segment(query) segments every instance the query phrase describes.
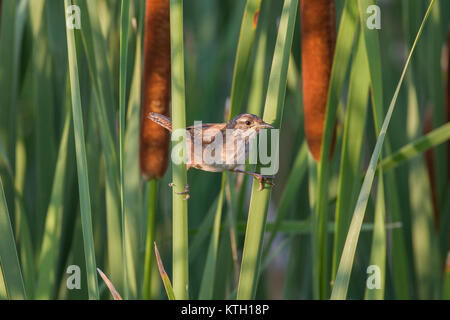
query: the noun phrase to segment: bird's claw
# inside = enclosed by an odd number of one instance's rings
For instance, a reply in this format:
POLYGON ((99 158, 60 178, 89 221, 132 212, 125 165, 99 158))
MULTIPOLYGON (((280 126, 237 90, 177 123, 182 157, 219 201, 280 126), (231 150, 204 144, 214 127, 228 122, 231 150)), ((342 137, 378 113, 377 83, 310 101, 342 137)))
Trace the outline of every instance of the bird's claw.
POLYGON ((244 171, 242 170, 236 169, 232 172, 247 174, 251 175, 256 179, 259 181, 259 191, 263 190, 264 184, 265 181, 267 183, 272 186, 276 185, 272 182, 272 179, 275 177, 271 176, 264 175, 257 173, 244 171))
POLYGON ((255 176, 257 180, 258 178, 259 184, 259 191, 263 190, 264 185, 264 181, 265 182, 272 186, 272 187, 276 185, 272 182, 273 177, 269 176, 267 176, 258 174, 255 176))
MULTIPOLYGON (((190 193, 189 195, 190 189, 189 185, 185 185, 184 188, 184 192, 174 192, 177 194, 182 195, 186 195, 184 199, 182 200, 186 200, 190 199, 190 193)), ((174 187, 175 185, 172 181, 170 184, 169 182, 169 187, 174 187)))

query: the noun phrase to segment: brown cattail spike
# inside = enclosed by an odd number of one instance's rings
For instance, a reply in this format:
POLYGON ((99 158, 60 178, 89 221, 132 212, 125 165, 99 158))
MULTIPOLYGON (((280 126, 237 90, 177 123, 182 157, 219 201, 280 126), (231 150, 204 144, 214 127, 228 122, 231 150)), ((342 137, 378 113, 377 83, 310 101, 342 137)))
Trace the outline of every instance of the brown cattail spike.
POLYGON ((169 132, 148 118, 149 112, 154 112, 169 116, 170 112, 171 73, 170 66, 171 62, 170 49, 170 0, 147 0, 146 5, 146 17, 144 51, 143 100, 141 119, 140 146, 140 162, 141 172, 145 179, 157 178, 161 178, 167 170, 168 163, 170 136, 169 132))
POLYGON ((323 135, 329 83, 336 39, 336 28, 335 5, 333 0, 301 0, 301 30, 303 94, 305 127, 306 138, 310 151, 315 159, 319 162, 323 135))

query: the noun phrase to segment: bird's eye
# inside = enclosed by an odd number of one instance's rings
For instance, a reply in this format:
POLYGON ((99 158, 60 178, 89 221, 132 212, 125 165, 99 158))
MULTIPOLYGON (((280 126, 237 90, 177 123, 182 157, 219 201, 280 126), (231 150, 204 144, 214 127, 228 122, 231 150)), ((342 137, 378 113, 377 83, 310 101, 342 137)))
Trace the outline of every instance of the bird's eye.
POLYGON ((251 123, 250 121, 246 121, 245 123, 248 127, 251 123))

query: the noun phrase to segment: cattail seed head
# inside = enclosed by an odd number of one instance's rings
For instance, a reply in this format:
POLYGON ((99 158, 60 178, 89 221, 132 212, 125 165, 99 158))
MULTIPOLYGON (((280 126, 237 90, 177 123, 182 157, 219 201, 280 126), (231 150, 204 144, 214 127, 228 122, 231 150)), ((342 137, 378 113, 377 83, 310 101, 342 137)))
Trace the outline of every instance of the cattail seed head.
POLYGON ((171 75, 170 36, 170 0, 147 0, 146 5, 146 17, 145 30, 144 53, 143 91, 140 136, 140 162, 141 172, 145 179, 157 178, 161 178, 166 172, 168 165, 170 134, 162 127, 147 118, 149 112, 154 112, 169 116, 170 112, 171 75))
MULTIPOLYGON (((319 162, 322 143, 326 110, 328 95, 328 89, 333 59, 336 36, 336 27, 335 6, 334 1, 326 0, 301 0, 301 30, 303 97, 305 129, 306 137, 309 149, 315 159, 319 162)), ((334 137, 333 139, 330 155, 333 150, 334 142, 334 137)))

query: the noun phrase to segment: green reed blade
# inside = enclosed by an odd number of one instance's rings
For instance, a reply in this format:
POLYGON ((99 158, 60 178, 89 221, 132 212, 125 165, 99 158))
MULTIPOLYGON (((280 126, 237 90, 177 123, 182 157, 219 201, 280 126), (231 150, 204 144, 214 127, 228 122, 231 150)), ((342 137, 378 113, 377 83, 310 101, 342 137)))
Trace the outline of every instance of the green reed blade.
POLYGON ((149 300, 151 296, 151 287, 152 271, 153 259, 152 261, 153 253, 153 248, 152 244, 154 243, 155 235, 155 222, 157 194, 157 179, 153 179, 149 181, 149 194, 147 231, 146 242, 146 247, 144 265, 144 281, 143 285, 142 294, 144 299, 149 300))
MULTIPOLYGON (((190 246, 189 251, 190 252, 189 256, 190 262, 195 261, 203 248, 202 245, 205 243, 208 236, 211 232, 214 221, 215 215, 217 211, 217 206, 219 202, 220 193, 218 194, 209 208, 206 212, 203 220, 200 225, 190 246)), ((195 230, 190 229, 190 232, 194 232, 195 230)))
POLYGON ((130 292, 128 281, 128 266, 127 262, 128 258, 128 245, 125 222, 127 221, 126 216, 128 214, 125 210, 124 196, 125 192, 124 154, 125 129, 126 111, 126 90, 128 47, 128 32, 130 21, 130 0, 122 0, 121 5, 121 17, 120 40, 120 66, 119 89, 119 152, 120 176, 120 195, 122 231, 122 252, 124 279, 124 295, 125 299, 128 299, 130 292))
MULTIPOLYGON (((172 163, 172 176, 174 185, 173 190, 173 263, 173 288, 177 299, 185 300, 189 298, 188 245, 188 217, 187 202, 184 195, 179 193, 184 192, 187 184, 187 179, 186 164, 183 162, 179 164, 172 163)), ((170 25, 171 47, 171 65, 172 81, 171 85, 172 95, 172 117, 173 131, 180 130, 185 130, 186 124, 186 120, 184 66, 183 23, 183 0, 170 0, 170 25)), ((181 149, 181 155, 185 155, 185 146, 182 142, 181 149)), ((175 140, 172 145, 174 147, 175 140)))
POLYGON ((114 299, 115 300, 123 300, 119 293, 117 291, 113 284, 105 274, 98 268, 96 269, 104 281, 108 288, 110 292, 114 299))
POLYGON ((277 215, 275 219, 273 230, 271 232, 269 240, 267 242, 266 246, 265 257, 267 255, 282 223, 287 213, 289 208, 294 200, 294 198, 305 175, 307 170, 308 148, 305 140, 301 146, 298 153, 296 158, 287 183, 284 188, 281 200, 278 209, 277 215))
MULTIPOLYGON (((69 71, 71 88, 73 120, 75 140, 77 164, 78 180, 79 186, 80 204, 84 246, 86 263, 86 269, 89 299, 99 299, 95 253, 93 236, 90 197, 88 177, 86 151, 81 103, 80 88, 79 84, 77 56, 74 30, 66 27, 67 37, 67 41, 69 64, 69 71)), ((70 0, 65 0, 65 6, 66 10, 71 4, 70 0)))
POLYGON ((140 249, 146 244, 143 240, 146 223, 144 219, 144 211, 142 183, 139 159, 140 127, 141 115, 141 89, 142 67, 142 52, 143 26, 145 22, 145 5, 143 1, 141 8, 136 4, 133 12, 136 19, 136 30, 131 33, 136 35, 134 61, 128 105, 126 124, 124 152, 124 167, 126 171, 124 181, 125 185, 125 189, 124 193, 125 201, 126 222, 125 227, 126 240, 129 244, 129 249, 127 262, 128 278, 128 283, 130 290, 130 298, 138 298, 142 291, 143 273, 142 253, 140 249))
MULTIPOLYGON (((448 110, 450 101, 445 101, 446 94, 444 77, 440 76, 443 70, 442 65, 442 47, 446 40, 445 33, 449 26, 442 21, 441 13, 446 12, 441 9, 443 1, 438 1, 430 12, 430 22, 429 26, 425 32, 424 38, 427 43, 422 65, 426 65, 425 71, 426 79, 425 83, 428 87, 428 92, 430 97, 428 101, 432 106, 432 124, 434 128, 444 125, 448 120, 448 110)), ((448 174, 450 158, 448 159, 449 154, 445 145, 440 145, 435 148, 434 153, 434 163, 436 170, 434 177, 436 184, 436 199, 440 209, 445 201, 446 188, 448 184, 448 174)), ((420 84, 422 79, 417 79, 420 84)), ((447 65, 447 74, 449 68, 447 65)), ((447 89, 449 85, 447 82, 447 89)))
MULTIPOLYGON (((442 222, 440 228, 439 233, 440 253, 442 261, 446 261, 448 253, 448 239, 447 241, 449 226, 450 228, 450 185, 447 189, 447 195, 446 200, 443 207, 442 217, 442 222)), ((446 280, 450 280, 449 268, 446 268, 446 280)), ((445 288, 444 287, 446 294, 450 293, 448 290, 450 286, 445 288)), ((448 296, 443 296, 444 299, 448 298, 448 296)))
POLYGON ((32 64, 34 72, 32 74, 32 92, 33 96, 32 101, 35 114, 35 127, 37 166, 37 200, 35 212, 31 216, 30 223, 35 226, 33 234, 34 238, 35 247, 39 248, 42 242, 42 236, 44 231, 45 221, 45 217, 50 199, 52 184, 52 174, 56 161, 55 129, 53 125, 49 125, 55 123, 55 102, 53 97, 55 89, 52 82, 52 65, 53 55, 50 49, 50 45, 46 17, 46 5, 44 0, 38 0, 29 2, 29 10, 32 34, 34 39, 40 39, 34 43, 32 57, 32 64))
POLYGON ((36 291, 36 299, 52 299, 56 290, 56 280, 57 260, 59 252, 59 241, 62 221, 64 198, 64 189, 66 170, 67 150, 71 120, 71 113, 69 108, 66 113, 66 117, 58 154, 58 158, 56 166, 51 198, 47 212, 43 242, 41 248, 38 267, 39 273, 36 291))
POLYGON ((326 225, 328 220, 328 210, 327 206, 328 194, 329 157, 332 140, 333 129, 335 125, 336 113, 346 73, 358 20, 357 7, 356 1, 348 0, 345 3, 337 36, 336 45, 330 79, 324 127, 321 150, 321 158, 318 166, 317 179, 315 214, 316 231, 313 237, 313 267, 315 275, 313 278, 313 288, 314 298, 324 299, 328 297, 329 284, 327 239, 326 225))
POLYGON ((393 97, 383 123, 377 142, 370 160, 369 165, 359 196, 345 244, 337 273, 335 284, 331 295, 331 299, 346 299, 348 287, 355 253, 360 231, 375 173, 376 167, 384 140, 395 105, 404 77, 412 55, 422 32, 424 26, 435 0, 432 0, 425 15, 407 59, 393 97))
MULTIPOLYGON (((254 181, 253 185, 244 244, 243 254, 237 294, 237 299, 251 299, 255 296, 257 286, 262 248, 262 244, 271 192, 271 189, 267 187, 260 191, 258 181, 254 181)), ((283 112, 286 87, 287 71, 289 63, 289 56, 291 48, 298 4, 298 0, 286 0, 283 6, 271 71, 265 104, 263 120, 268 123, 278 128, 280 127, 283 112)), ((272 146, 272 150, 277 150, 276 146, 272 146)))
MULTIPOLYGON (((368 59, 371 91, 371 97, 376 136, 378 136, 382 126, 382 121, 384 112, 383 103, 383 83, 382 76, 381 55, 379 41, 379 32, 376 30, 368 30, 366 23, 368 17, 367 8, 371 5, 377 4, 375 0, 359 0, 360 21, 361 27, 365 42, 365 53, 368 59)), ((393 281, 396 297, 400 299, 406 299, 410 296, 411 283, 409 279, 410 268, 406 267, 410 264, 406 256, 405 233, 405 228, 399 228, 392 231, 392 252, 391 256, 392 262, 393 281)), ((391 221, 397 221, 401 220, 401 214, 399 204, 399 195, 394 174, 391 170, 385 173, 386 177, 385 182, 386 198, 391 221)), ((384 144, 387 155, 391 153, 390 142, 387 136, 384 144)))
MULTIPOLYGON (((236 116, 241 112, 244 96, 250 76, 249 72, 255 37, 257 30, 261 4, 261 0, 247 0, 241 25, 234 67, 230 101, 230 109, 228 115, 228 120, 236 116)), ((246 185, 247 177, 244 177, 244 182, 241 189, 242 200, 246 189, 246 185)), ((224 194, 225 183, 220 190, 220 202, 224 194)), ((222 214, 222 206, 218 206, 219 210, 216 214, 218 216, 222 214)), ((226 181, 226 173, 222 173, 222 181, 226 181)), ((259 59, 261 63, 265 64, 264 55, 259 59)), ((229 219, 235 218, 235 215, 228 215, 229 219)), ((264 20, 267 20, 267 14, 264 14, 264 20)), ((256 85, 259 79, 253 83, 256 85)), ((261 78, 261 85, 264 81, 261 78)), ((239 202, 242 206, 243 201, 239 202)), ((233 220, 232 225, 236 223, 233 220)), ((258 108, 261 109, 262 105, 258 108)))
POLYGON ((102 36, 98 14, 89 14, 89 12, 98 12, 97 1, 81 1, 80 6, 82 11, 82 15, 88 17, 81 30, 85 50, 91 79, 96 93, 97 103, 95 103, 98 127, 104 155, 106 167, 105 187, 107 235, 108 249, 108 260, 111 279, 115 284, 119 291, 123 290, 124 271, 122 265, 122 247, 120 205, 119 176, 119 167, 115 145, 115 141, 109 121, 108 110, 114 110, 114 105, 108 105, 108 101, 113 101, 112 97, 108 98, 111 94, 107 84, 111 77, 104 58, 107 54, 105 40, 102 36))
POLYGON ((158 267, 159 272, 163 282, 165 289, 167 295, 169 300, 176 300, 174 290, 169 278, 164 268, 156 243, 154 243, 154 249, 158 267))
POLYGON ((247 0, 240 31, 238 46, 237 50, 233 76, 230 105, 229 120, 240 113, 242 101, 243 101, 247 83, 249 79, 249 69, 252 53, 254 40, 257 27, 258 16, 261 4, 261 0, 247 0))
POLYGON ((375 285, 375 287, 366 286, 365 299, 370 300, 384 300, 386 272, 386 239, 385 216, 385 208, 384 187, 383 176, 380 174, 378 181, 378 187, 376 199, 374 230, 373 234, 371 250, 370 265, 377 267, 376 272, 380 271, 379 276, 378 283, 371 283, 371 285, 375 285), (379 283, 379 287, 376 287, 379 283))
POLYGON ((404 146, 400 148, 400 149, 381 160, 378 165, 378 168, 382 168, 384 171, 392 169, 405 162, 415 157, 420 155, 429 149, 441 144, 450 139, 450 123, 447 123, 433 130, 425 135, 420 137, 404 146))
POLYGON ((258 18, 259 22, 259 26, 257 32, 257 41, 251 83, 248 101, 247 112, 257 115, 261 115, 264 102, 264 93, 266 82, 266 59, 268 48, 267 43, 269 22, 271 3, 266 1, 261 4, 261 11, 258 18))
POLYGON ((214 279, 216 268, 218 247, 222 214, 223 202, 225 186, 226 176, 224 173, 222 176, 221 191, 220 191, 218 203, 214 220, 213 229, 209 246, 201 283, 199 297, 200 300, 208 300, 212 299, 212 297, 214 286, 214 279))
POLYGON ((9 215, 8 209, 4 192, 2 180, 0 176, 0 233, 2 236, 2 241, 0 241, 0 261, 2 276, 5 286, 7 295, 9 299, 26 299, 25 287, 24 286, 21 269, 14 240, 14 236, 9 215))
POLYGON ((362 145, 366 120, 368 96, 369 90, 369 68, 365 54, 365 46, 362 32, 360 30, 356 46, 356 50, 351 69, 346 115, 344 126, 337 197, 336 210, 335 216, 336 226, 334 237, 334 242, 331 279, 334 280, 337 269, 338 262, 341 255, 351 218, 352 208, 355 204, 360 183, 358 179, 362 156, 362 145))
MULTIPOLYGON (((409 204, 410 212, 412 247, 412 252, 415 269, 415 281, 416 297, 423 299, 427 299, 438 298, 440 282, 440 273, 435 272, 440 268, 438 245, 434 227, 433 211, 431 195, 431 186, 428 181, 428 177, 423 156, 419 156, 409 162, 407 168, 407 182, 409 193, 406 198, 409 204)), ((422 129, 419 124, 421 115, 418 85, 420 80, 414 76, 418 73, 417 66, 414 62, 406 75, 406 87, 407 91, 406 102, 408 107, 406 117, 406 137, 408 141, 416 138, 422 133, 422 129)), ((404 3, 403 7, 407 13, 416 12, 421 8, 420 3, 404 3)), ((416 23, 415 21, 404 19, 405 28, 411 30, 411 37, 413 34, 412 30, 416 23)), ((433 17, 434 8, 430 12, 430 21, 427 30, 434 24, 433 17)), ((424 46, 418 49, 418 56, 416 61, 422 59, 424 46)), ((436 167, 440 175, 445 174, 436 167)), ((405 13, 404 18, 409 16, 405 13)), ((425 33, 424 38, 427 38, 425 33)), ((435 195, 439 198, 438 194, 435 195)))

